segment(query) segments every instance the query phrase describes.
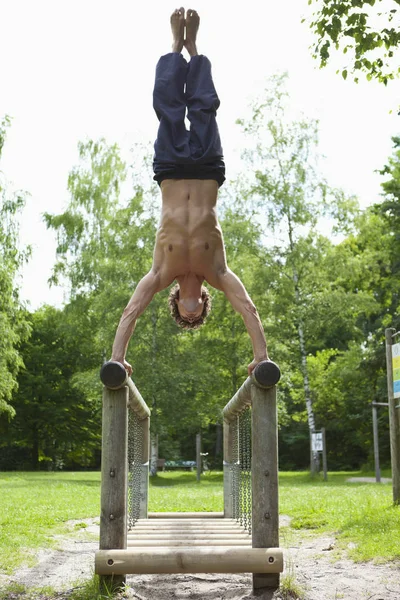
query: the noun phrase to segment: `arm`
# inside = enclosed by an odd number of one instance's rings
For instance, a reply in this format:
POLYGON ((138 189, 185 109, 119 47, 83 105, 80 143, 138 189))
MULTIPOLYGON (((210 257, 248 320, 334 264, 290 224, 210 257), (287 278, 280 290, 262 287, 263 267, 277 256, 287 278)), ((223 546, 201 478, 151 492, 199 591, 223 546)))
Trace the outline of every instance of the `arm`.
POLYGON ((231 304, 234 310, 240 313, 242 317, 252 342, 254 355, 254 359, 248 367, 249 375, 257 364, 263 360, 268 359, 268 355, 265 336, 262 324, 256 308, 239 278, 228 268, 218 276, 218 289, 222 290, 231 304))
POLYGON ((160 275, 153 270, 146 274, 138 284, 130 300, 123 313, 118 326, 113 346, 111 360, 119 362, 126 367, 130 376, 132 372, 132 368, 125 360, 128 344, 135 328, 136 322, 138 318, 148 306, 156 292, 160 291, 160 275))

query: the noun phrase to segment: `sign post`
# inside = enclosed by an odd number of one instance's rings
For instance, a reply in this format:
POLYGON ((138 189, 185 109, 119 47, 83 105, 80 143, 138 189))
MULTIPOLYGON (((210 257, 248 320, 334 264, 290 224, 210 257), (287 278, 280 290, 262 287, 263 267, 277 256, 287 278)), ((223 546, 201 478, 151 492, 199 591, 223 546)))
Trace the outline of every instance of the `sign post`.
POLYGON ((400 434, 399 417, 400 395, 400 343, 393 344, 393 339, 398 334, 392 327, 385 330, 386 346, 387 383, 388 391, 389 416, 390 434, 391 459, 392 471, 393 495, 393 504, 400 504, 400 434))
POLYGON ((327 468, 326 447, 325 432, 325 428, 322 428, 321 432, 312 432, 312 453, 322 452, 323 458, 323 462, 324 480, 327 481, 327 468))

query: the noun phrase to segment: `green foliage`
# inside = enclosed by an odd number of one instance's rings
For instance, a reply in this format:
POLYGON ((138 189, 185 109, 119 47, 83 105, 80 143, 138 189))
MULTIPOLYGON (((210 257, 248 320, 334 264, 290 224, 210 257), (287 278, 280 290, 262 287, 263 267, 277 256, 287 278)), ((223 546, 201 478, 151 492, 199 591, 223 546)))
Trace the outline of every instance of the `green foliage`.
MULTIPOLYGON (((283 367, 284 375, 281 388, 286 406, 286 414, 297 424, 307 419, 310 432, 316 429, 315 399, 308 371, 307 356, 323 348, 346 348, 349 341, 362 338, 362 332, 358 326, 359 315, 369 314, 375 307, 374 299, 367 293, 354 293, 353 289, 347 289, 338 278, 334 243, 320 233, 322 219, 329 219, 334 233, 352 232, 358 215, 358 206, 353 198, 346 198, 342 191, 331 188, 318 172, 318 125, 316 121, 290 121, 287 116, 287 92, 285 86, 286 75, 271 79, 263 97, 253 104, 251 120, 239 122, 249 139, 249 146, 243 155, 250 167, 248 176, 244 183, 243 195, 252 208, 257 211, 260 222, 265 222, 274 239, 266 241, 270 255, 264 277, 269 283, 269 312, 272 317, 267 331, 273 340, 280 340, 279 349, 274 356, 283 367)), ((305 437, 296 436, 296 444, 305 437)))
MULTIPOLYGON (((15 414, 10 402, 12 394, 17 389, 17 375, 23 364, 19 349, 19 344, 29 336, 29 329, 19 299, 16 279, 19 268, 29 255, 29 250, 23 252, 19 248, 18 239, 19 225, 18 218, 25 204, 25 198, 23 194, 10 192, 9 187, 3 173, 0 170, 0 414, 4 418, 10 418, 15 414)), ((0 158, 5 141, 7 128, 10 124, 10 118, 6 116, 0 123, 0 158)))
POLYGON ((364 73, 368 80, 375 79, 385 84, 400 74, 398 63, 398 48, 400 41, 399 18, 400 10, 398 0, 386 0, 382 6, 382 0, 309 0, 308 3, 316 5, 310 26, 317 38, 317 43, 314 50, 314 57, 318 59, 321 67, 325 67, 331 57, 332 49, 341 50, 346 56, 347 65, 341 72, 343 79, 347 78, 349 71, 354 77, 357 82, 360 73, 364 73))
MULTIPOLYGON (((66 310, 71 314, 71 326, 76 320, 85 343, 82 349, 82 367, 74 374, 73 383, 89 401, 89 394, 97 388, 86 383, 96 376, 95 365, 110 355, 113 338, 122 311, 139 280, 150 269, 156 230, 154 194, 136 186, 133 191, 122 183, 134 174, 119 158, 118 148, 101 141, 80 145, 80 164, 74 168, 69 179, 70 203, 63 215, 46 215, 47 225, 56 231, 58 239, 58 259, 54 272, 54 281, 63 275, 71 283, 71 298, 66 310)), ((152 409, 152 427, 159 435, 161 446, 173 448, 184 430, 187 440, 200 429, 220 420, 221 409, 246 376, 246 368, 251 359, 251 344, 241 318, 234 314, 223 295, 216 292, 213 299, 213 310, 206 326, 199 331, 185 333, 178 329, 169 315, 167 305, 168 290, 157 295, 137 324, 127 357, 133 366, 133 377, 144 398, 152 409)), ((262 279, 266 254, 261 242, 261 228, 255 225, 237 209, 225 210, 222 224, 225 234, 229 264, 244 281, 250 293, 260 297, 264 307, 268 304, 262 279)))
POLYGON ((33 334, 21 347, 25 368, 20 374, 18 379, 19 387, 13 398, 13 407, 16 413, 12 422, 3 422, 1 429, 2 433, 0 445, 4 459, 0 463, 2 469, 25 468, 38 468, 59 469, 76 465, 87 466, 93 464, 94 453, 99 449, 100 439, 101 389, 97 378, 89 384, 86 380, 87 387, 94 396, 84 397, 73 382, 81 366, 83 346, 80 341, 79 329, 89 318, 88 313, 82 312, 78 323, 72 323, 68 309, 62 311, 46 305, 31 315, 29 319, 33 334))
MULTIPOLYGON (((318 123, 304 119, 292 122, 287 118, 285 76, 274 78, 264 97, 254 103, 252 119, 241 123, 250 141, 245 156, 249 168, 235 188, 236 198, 225 196, 219 207, 229 266, 241 277, 262 318, 271 355, 281 366, 283 377, 280 385, 279 404, 281 466, 305 469, 309 460, 310 413, 317 428, 326 427, 330 468, 354 468, 372 462, 370 401, 385 400, 386 391, 383 337, 385 326, 399 326, 399 206, 400 141, 394 137, 395 150, 381 174, 385 176, 383 203, 361 212, 355 199, 332 187, 318 174, 318 123), (327 222, 333 235, 325 235, 327 222)), ((80 162, 69 175, 70 204, 62 215, 46 215, 46 224, 58 234, 58 254, 53 279, 65 278, 70 284, 70 298, 62 312, 44 308, 28 318, 34 334, 23 348, 26 370, 19 378, 20 391, 14 394, 11 411, 17 409, 17 417, 11 425, 2 424, 2 453, 4 465, 64 466, 97 465, 100 425, 98 369, 102 361, 110 356, 113 339, 122 310, 138 282, 150 268, 157 225, 154 190, 128 184, 139 169, 136 159, 132 167, 122 163, 118 148, 102 140, 79 145, 80 162), (65 434, 55 435, 65 423, 65 434)), ((202 429, 209 457, 218 464, 217 424, 221 422, 221 409, 246 377, 252 347, 243 323, 220 292, 213 292, 213 309, 206 325, 196 332, 182 332, 168 316, 167 290, 157 295, 137 324, 127 357, 133 366, 133 378, 152 411, 152 431, 158 434, 163 459, 194 459, 194 435, 202 429)), ((389 460, 387 413, 381 410, 381 453, 384 464, 389 460)))

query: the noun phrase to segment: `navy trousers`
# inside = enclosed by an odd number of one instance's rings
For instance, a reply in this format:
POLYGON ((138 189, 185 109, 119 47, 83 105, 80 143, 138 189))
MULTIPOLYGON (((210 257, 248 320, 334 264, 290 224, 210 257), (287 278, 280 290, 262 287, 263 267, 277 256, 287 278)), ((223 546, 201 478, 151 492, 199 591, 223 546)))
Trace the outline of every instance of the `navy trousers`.
POLYGON ((211 75, 211 63, 204 55, 194 56, 188 63, 180 53, 170 53, 161 57, 157 65, 153 99, 153 105, 159 121, 158 135, 154 146, 155 152, 153 164, 154 178, 159 184, 165 179, 215 179, 221 186, 225 179, 225 167, 219 132, 216 120, 216 112, 220 104, 211 75), (186 110, 191 130, 186 130, 185 121, 186 110))

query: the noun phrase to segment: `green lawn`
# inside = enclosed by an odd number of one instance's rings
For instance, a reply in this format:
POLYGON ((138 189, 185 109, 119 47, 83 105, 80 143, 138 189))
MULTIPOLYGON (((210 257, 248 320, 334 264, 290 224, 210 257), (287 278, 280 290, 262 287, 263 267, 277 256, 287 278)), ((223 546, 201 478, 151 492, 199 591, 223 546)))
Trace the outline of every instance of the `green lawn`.
MULTIPOLYGON (((280 477, 280 512, 292 518, 291 527, 296 530, 311 530, 316 533, 333 532, 338 534, 339 542, 345 546, 351 541, 356 546, 350 551, 354 560, 392 560, 400 558, 400 507, 392 507, 392 485, 352 484, 345 482, 349 476, 365 475, 365 473, 339 473, 329 474, 329 481, 313 480, 305 473, 282 473, 280 477)), ((27 562, 27 552, 39 547, 47 547, 55 543, 50 534, 64 532, 63 523, 68 520, 99 516, 100 472, 65 473, 24 473, 0 473, 0 572, 10 573, 19 565, 27 562)), ((200 485, 196 481, 196 474, 188 472, 165 472, 150 481, 150 511, 223 511, 222 474, 213 472, 203 475, 200 485)))

